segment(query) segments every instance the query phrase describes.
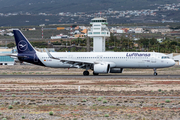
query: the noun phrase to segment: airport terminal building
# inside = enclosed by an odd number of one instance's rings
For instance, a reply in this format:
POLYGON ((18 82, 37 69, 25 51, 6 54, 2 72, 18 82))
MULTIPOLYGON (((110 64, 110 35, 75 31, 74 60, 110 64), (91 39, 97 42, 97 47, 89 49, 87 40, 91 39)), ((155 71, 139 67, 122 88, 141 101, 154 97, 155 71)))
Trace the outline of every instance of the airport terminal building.
MULTIPOLYGON (((15 60, 9 56, 0 56, 0 65, 14 65, 15 64, 15 60)), ((14 50, 12 49, 0 48, 0 54, 9 54, 14 53, 14 50)))
MULTIPOLYGON (((19 62, 18 58, 16 57, 4 56, 0 56, 0 65, 14 65, 19 62)), ((17 53, 17 49, 15 46, 13 49, 9 49, 5 47, 0 47, 0 54, 8 54, 17 53)), ((42 52, 46 52, 46 50, 42 48, 35 48, 37 51, 42 52)), ((53 48, 48 48, 46 49, 50 52, 55 52, 55 49, 53 48)))

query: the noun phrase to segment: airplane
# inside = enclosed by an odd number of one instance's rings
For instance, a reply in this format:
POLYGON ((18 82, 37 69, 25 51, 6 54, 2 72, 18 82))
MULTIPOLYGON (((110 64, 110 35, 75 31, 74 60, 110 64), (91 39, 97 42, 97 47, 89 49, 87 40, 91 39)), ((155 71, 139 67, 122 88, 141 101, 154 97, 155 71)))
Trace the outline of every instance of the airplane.
POLYGON ((93 71, 93 75, 105 74, 110 73, 122 73, 124 68, 136 68, 153 69, 154 71, 154 76, 158 75, 156 71, 159 68, 163 68, 170 67, 175 65, 175 61, 171 59, 166 55, 162 53, 152 52, 49 52, 47 49, 46 52, 39 52, 34 49, 34 48, 20 30, 16 29, 18 30, 13 30, 15 40, 17 48, 18 54, 16 55, 11 55, 9 56, 17 57, 20 61, 25 62, 31 63, 37 65, 55 68, 75 68, 86 69, 83 73, 84 77, 89 75, 89 71, 87 70, 91 70, 93 71))

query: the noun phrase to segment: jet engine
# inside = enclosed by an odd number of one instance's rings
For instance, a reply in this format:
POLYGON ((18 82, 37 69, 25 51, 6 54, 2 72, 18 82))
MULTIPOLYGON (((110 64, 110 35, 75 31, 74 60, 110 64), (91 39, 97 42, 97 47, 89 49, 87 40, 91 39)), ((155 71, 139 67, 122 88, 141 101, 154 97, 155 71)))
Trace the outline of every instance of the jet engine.
POLYGON ((98 64, 94 64, 94 73, 108 73, 110 69, 110 64, 104 63, 100 63, 98 64))
POLYGON ((123 72, 123 68, 111 68, 110 71, 110 73, 122 73, 123 72))

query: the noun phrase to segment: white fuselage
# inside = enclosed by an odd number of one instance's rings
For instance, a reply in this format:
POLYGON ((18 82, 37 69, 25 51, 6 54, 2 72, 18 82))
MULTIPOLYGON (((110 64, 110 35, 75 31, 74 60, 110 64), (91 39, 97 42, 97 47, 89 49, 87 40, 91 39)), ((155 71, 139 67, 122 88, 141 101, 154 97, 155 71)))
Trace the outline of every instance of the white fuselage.
POLYGON ((92 62, 97 63, 97 62, 101 63, 106 62, 104 63, 109 63, 111 68, 148 68, 160 68, 170 67, 174 65, 176 65, 175 64, 174 60, 170 59, 167 55, 161 53, 151 52, 51 52, 51 55, 56 58, 57 58, 61 59, 59 60, 49 58, 48 54, 46 52, 40 53, 42 52, 37 52, 37 55, 40 60, 45 66, 49 67, 64 68, 68 68, 73 67, 72 65, 61 62, 60 60, 76 60, 83 62, 92 62))

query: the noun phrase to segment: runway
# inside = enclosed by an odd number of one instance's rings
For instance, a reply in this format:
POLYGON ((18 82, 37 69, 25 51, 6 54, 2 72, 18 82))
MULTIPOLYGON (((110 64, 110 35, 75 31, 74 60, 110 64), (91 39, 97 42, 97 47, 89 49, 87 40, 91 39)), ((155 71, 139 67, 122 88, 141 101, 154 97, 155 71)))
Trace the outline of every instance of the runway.
POLYGON ((150 75, 101 75, 95 76, 91 75, 87 76, 79 75, 0 75, 0 78, 67 78, 71 79, 76 78, 93 79, 99 79, 97 78, 102 79, 102 78, 109 79, 114 79, 129 78, 139 78, 154 79, 160 78, 169 79, 180 79, 180 75, 160 75, 156 76, 150 75))

